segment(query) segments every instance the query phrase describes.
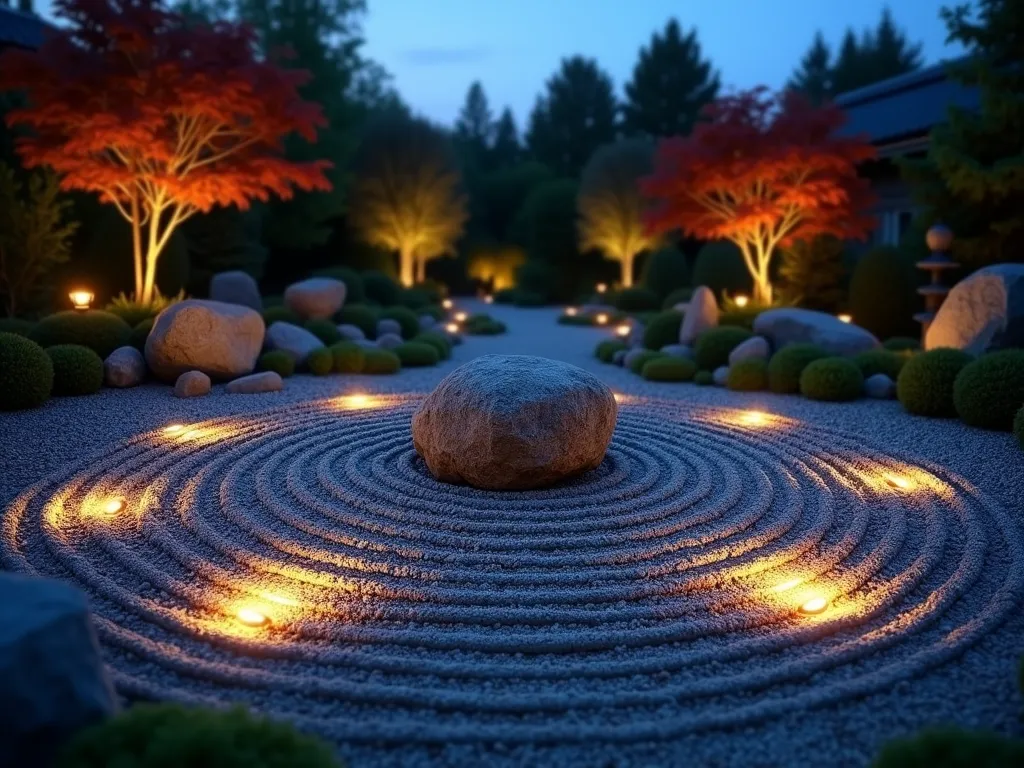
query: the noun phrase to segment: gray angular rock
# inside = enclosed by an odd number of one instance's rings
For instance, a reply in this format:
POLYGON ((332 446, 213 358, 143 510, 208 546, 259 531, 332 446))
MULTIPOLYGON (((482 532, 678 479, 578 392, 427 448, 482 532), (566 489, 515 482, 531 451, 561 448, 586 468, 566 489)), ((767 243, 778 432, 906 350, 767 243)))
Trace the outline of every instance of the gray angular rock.
POLYGON ((719 311, 717 302, 712 291, 704 286, 699 286, 695 290, 687 306, 683 320, 680 326, 679 343, 686 345, 692 345, 700 334, 711 328, 717 327, 719 320, 719 311))
POLYGON ((212 276, 209 289, 209 296, 211 300, 240 305, 248 307, 262 313, 263 304, 258 285, 255 279, 249 274, 240 270, 234 270, 217 273, 212 276))
POLYGON ((50 765, 57 750, 79 729, 96 723, 117 712, 117 701, 101 657, 86 598, 81 592, 61 582, 11 573, 0 573, 0 710, 4 713, 2 765, 39 766, 50 765))
POLYGON ((387 334, 392 334, 401 336, 401 324, 396 320, 388 318, 384 318, 377 321, 377 337, 387 334))
POLYGON ((880 399, 892 399, 896 393, 896 383, 884 373, 878 373, 867 378, 864 383, 864 390, 866 395, 871 398, 880 399))
POLYGON ((689 359, 693 359, 693 351, 690 346, 683 344, 670 344, 662 347, 659 351, 669 356, 689 359))
POLYGON ((614 352, 612 360, 613 364, 619 366, 623 366, 626 357, 629 350, 621 349, 614 352))
POLYGON ((723 387, 726 386, 728 380, 729 370, 728 366, 721 366, 713 371, 712 378, 714 385, 723 387))
POLYGON ((1001 264, 979 269, 955 285, 940 308, 925 337, 924 346, 926 350, 944 347, 961 349, 974 355, 1011 347, 1024 347, 1024 264, 1001 264))
POLYGON ((777 308, 764 311, 757 316, 753 325, 754 333, 768 339, 776 350, 792 343, 813 343, 831 355, 848 356, 879 347, 879 340, 868 331, 853 324, 843 322, 831 314, 806 309, 792 308, 777 308))
POLYGON ((323 342, 316 336, 304 328, 282 321, 278 321, 271 324, 266 333, 266 345, 268 349, 285 351, 297 364, 302 364, 313 350, 323 347, 323 342))
POLYGON ((366 337, 364 331, 358 326, 350 324, 339 324, 336 329, 343 339, 354 341, 364 340, 366 337))
POLYGON ((115 349, 104 362, 104 382, 106 386, 120 388, 133 387, 142 383, 145 378, 147 370, 145 359, 139 350, 131 346, 126 346, 115 349))
POLYGON ((433 329, 437 325, 437 321, 433 316, 424 314, 420 316, 418 319, 420 330, 425 331, 433 329))
POLYGON ((209 394, 211 390, 211 379, 205 374, 199 371, 189 371, 180 375, 177 379, 174 386, 174 395, 181 398, 185 398, 201 396, 209 394))
POLYGON ((384 349, 393 349, 399 346, 403 343, 402 337, 398 334, 387 332, 389 333, 379 334, 376 340, 377 346, 384 349))
POLYGON ((346 295, 346 287, 343 281, 325 277, 314 277, 292 284, 286 288, 283 296, 284 304, 304 320, 329 318, 342 308, 346 295))
POLYGON ((743 360, 752 359, 769 359, 771 352, 771 348, 769 342, 764 338, 760 336, 754 336, 737 345, 729 355, 728 360, 729 364, 732 365, 743 360))
POLYGON ((415 448, 433 475, 443 482, 465 483, 481 489, 502 490, 541 488, 598 467, 603 459, 615 428, 617 405, 611 390, 593 375, 566 363, 541 357, 490 355, 478 357, 449 374, 423 402, 412 418, 412 434, 415 448))
POLYGON ((238 378, 228 383, 225 387, 226 392, 230 394, 253 394, 279 391, 284 388, 284 383, 280 375, 273 371, 266 371, 238 378))
POLYGON ((265 327, 261 314, 252 309, 236 304, 205 300, 188 299, 171 305, 158 314, 145 345, 145 359, 152 373, 162 380, 170 382, 186 371, 198 370, 215 379, 230 379, 253 372, 264 341, 265 327))

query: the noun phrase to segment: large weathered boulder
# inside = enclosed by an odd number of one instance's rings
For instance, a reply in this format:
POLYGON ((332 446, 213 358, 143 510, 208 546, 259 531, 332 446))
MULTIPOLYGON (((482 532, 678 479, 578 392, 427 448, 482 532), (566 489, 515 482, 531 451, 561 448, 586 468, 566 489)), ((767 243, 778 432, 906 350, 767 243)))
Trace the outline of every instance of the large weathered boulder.
POLYGON ((713 293, 710 289, 704 286, 699 286, 695 290, 687 306, 683 320, 680 326, 679 344, 692 345, 700 334, 711 328, 717 327, 719 320, 719 309, 713 293))
POLYGON ((615 428, 617 405, 611 390, 591 374, 569 364, 540 357, 489 355, 476 358, 449 374, 424 401, 412 418, 412 435, 416 451, 423 457, 430 472, 441 481, 468 484, 481 489, 503 490, 541 488, 598 467, 603 459, 615 428))
POLYGON ((843 322, 831 314, 806 309, 792 308, 778 308, 764 311, 757 316, 753 325, 754 333, 767 338, 776 351, 790 343, 813 343, 831 355, 844 356, 852 355, 878 347, 879 340, 868 331, 855 325, 843 322))
POLYGON ((297 364, 303 363, 312 351, 324 346, 323 342, 311 332, 301 327, 281 321, 271 323, 266 334, 266 345, 268 349, 285 351, 297 364))
POLYGON ((249 274, 240 270, 234 270, 214 274, 210 280, 209 296, 211 300, 240 305, 262 312, 263 304, 258 285, 255 279, 249 274))
POLYGON ((214 379, 229 379, 252 373, 263 344, 265 328, 261 315, 254 310, 240 305, 215 301, 189 299, 170 305, 159 314, 146 341, 145 358, 153 374, 164 381, 173 381, 182 373, 192 370, 202 371, 214 379))
POLYGON ((146 362, 141 352, 133 346, 124 346, 116 349, 104 360, 104 382, 106 386, 119 388, 132 387, 141 384, 146 375, 146 362))
POLYGON ((283 297, 285 305, 303 319, 328 319, 342 308, 346 295, 346 287, 343 281, 331 278, 317 277, 307 279, 288 286, 285 290, 283 297))
POLYGON ((37 766, 50 765, 56 751, 79 729, 93 724, 114 713, 117 708, 116 699, 101 658, 85 596, 77 590, 58 581, 0 572, 0 710, 3 714, 3 742, 0 765, 37 766))
POLYGON ((975 355, 1004 348, 1024 346, 1024 264, 1000 264, 978 270, 954 286, 942 305, 926 334, 924 344, 926 349, 945 347, 958 348, 975 355))

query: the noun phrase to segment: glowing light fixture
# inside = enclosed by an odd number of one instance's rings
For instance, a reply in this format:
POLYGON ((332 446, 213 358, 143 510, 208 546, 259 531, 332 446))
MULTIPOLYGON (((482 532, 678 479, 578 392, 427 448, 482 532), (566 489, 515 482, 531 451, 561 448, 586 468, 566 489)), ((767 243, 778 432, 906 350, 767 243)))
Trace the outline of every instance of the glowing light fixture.
POLYGON ((455 334, 459 332, 459 326, 455 323, 448 323, 445 327, 446 331, 451 334, 455 334))
POLYGON ((565 310, 565 316, 575 317, 578 313, 577 308, 573 307, 567 307, 565 310))
POLYGON ((604 313, 596 314, 595 320, 597 324, 602 325, 606 325, 609 319, 608 315, 604 313))
POLYGON ((171 424, 164 428, 163 431, 166 434, 172 435, 180 433, 184 429, 184 425, 180 424, 171 424))
POLYGON ((596 286, 597 293, 602 294, 606 293, 607 289, 607 285, 604 283, 598 283, 596 286))
POLYGON ((851 323, 853 319, 851 314, 846 313, 842 313, 837 315, 837 319, 838 319, 842 322, 847 324, 851 323))
POLYGON ((94 298, 93 292, 86 290, 74 290, 68 294, 73 306, 77 310, 88 310, 94 298))
POLYGON ((816 596, 805 601, 799 608, 800 613, 808 615, 814 615, 822 613, 828 608, 828 602, 825 597, 820 596, 816 596))
POLYGON ((912 483, 907 479, 898 475, 892 474, 886 474, 885 477, 886 482, 893 487, 902 490, 910 490, 912 487, 912 483))
POLYGON ((444 309, 448 310, 452 309, 453 305, 453 301, 450 299, 443 299, 442 305, 444 309))
POLYGON ((740 308, 744 308, 748 305, 749 301, 749 297, 745 295, 737 295, 734 300, 736 306, 740 308))
POLYGON ((485 304, 493 304, 494 300, 493 296, 489 295, 485 295, 484 300, 485 304))
POLYGON ((251 607, 245 606, 240 608, 236 612, 236 617, 239 622, 247 626, 254 627, 266 626, 270 623, 270 619, 263 612, 251 607))
POLYGON ((616 334, 620 337, 628 337, 631 332, 631 327, 627 324, 621 324, 616 329, 616 334))
POLYGON ((466 321, 469 315, 465 312, 459 312, 454 315, 455 322, 462 323, 466 321))
POLYGON ((121 511, 124 507, 124 502, 120 499, 109 499, 101 505, 100 510, 107 515, 113 515, 121 511))

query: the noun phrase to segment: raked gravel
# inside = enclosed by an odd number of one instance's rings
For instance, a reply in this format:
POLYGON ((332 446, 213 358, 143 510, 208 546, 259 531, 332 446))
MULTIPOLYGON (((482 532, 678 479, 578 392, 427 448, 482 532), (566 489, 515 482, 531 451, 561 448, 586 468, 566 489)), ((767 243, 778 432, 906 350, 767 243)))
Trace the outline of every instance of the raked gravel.
POLYGON ((52 401, 37 411, 0 415, 2 566, 64 578, 86 589, 93 602, 101 641, 120 690, 129 697, 248 703, 335 739, 350 765, 866 766, 883 740, 943 722, 1020 735, 1022 702, 1016 688, 1017 661, 1024 649, 1024 533, 1021 526, 1024 455, 1010 436, 906 416, 897 404, 867 400, 841 405, 688 385, 654 384, 592 358, 594 344, 609 331, 556 326, 554 311, 485 307, 510 327, 507 336, 468 338, 443 365, 387 377, 293 377, 278 393, 174 398, 169 387, 153 385, 52 401), (420 397, 462 361, 493 352, 550 356, 590 369, 622 395, 618 426, 603 467, 574 482, 542 492, 487 492, 435 482, 412 449, 408 423, 420 397), (272 618, 269 626, 248 629, 231 617, 239 607, 256 607, 272 618), (830 602, 824 614, 803 616, 795 608, 819 594, 830 602), (124 501, 114 516, 103 511, 111 497, 124 501))

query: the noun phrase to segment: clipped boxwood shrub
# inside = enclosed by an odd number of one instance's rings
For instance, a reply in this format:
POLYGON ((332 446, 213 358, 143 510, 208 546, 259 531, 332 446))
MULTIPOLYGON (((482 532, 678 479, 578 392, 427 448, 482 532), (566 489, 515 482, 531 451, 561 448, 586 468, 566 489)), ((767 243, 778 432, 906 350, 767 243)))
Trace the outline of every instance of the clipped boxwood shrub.
POLYGON ((727 388, 736 391, 760 391, 768 388, 768 361, 760 358, 749 358, 730 365, 727 380, 727 388))
POLYGON ((688 287, 677 289, 669 293, 662 302, 662 309, 666 311, 671 310, 678 304, 683 303, 687 303, 691 300, 693 292, 693 288, 688 287))
POLYGON ((434 331, 426 331, 420 333, 412 339, 412 342, 429 344, 436 349, 441 360, 450 358, 451 354, 451 344, 447 336, 441 333, 434 331))
POLYGON ((600 342, 597 346, 595 352, 595 356, 604 363, 612 363, 615 353, 621 350, 628 350, 628 345, 617 339, 608 339, 600 342))
POLYGON ((104 376, 103 359, 88 347, 74 344, 63 344, 50 347, 46 349, 53 366, 53 395, 62 396, 73 396, 93 394, 101 388, 104 376))
POLYGON ((752 332, 744 327, 720 325, 704 332, 698 337, 694 346, 694 358, 699 368, 712 371, 722 366, 728 365, 729 355, 735 347, 752 336, 752 332))
POLYGON ((392 350, 398 357, 403 367, 424 367, 436 365, 440 361, 440 356, 437 350, 433 345, 411 341, 402 344, 392 350))
POLYGON ((643 350, 641 353, 636 355, 630 362, 629 369, 634 373, 641 374, 644 367, 649 361, 667 356, 660 352, 653 350, 643 350))
POLYGON ((439 280, 429 278, 421 282, 416 284, 414 288, 426 294, 430 304, 439 304, 448 296, 449 292, 447 285, 439 280))
POLYGON ((332 358, 332 369, 338 373, 359 373, 363 371, 365 354, 363 348, 351 341, 341 341, 329 346, 332 358))
POLYGON ((32 329, 31 338, 43 347, 47 347, 65 344, 75 344, 88 347, 104 360, 115 349, 129 344, 133 329, 121 318, 111 313, 101 310, 73 311, 55 313, 44 318, 32 329))
POLYGON ((776 352, 771 358, 768 365, 768 387, 772 392, 782 394, 793 394, 800 391, 800 378, 803 371, 811 362, 829 356, 826 352, 816 345, 800 343, 788 345, 776 352))
POLYGON ((686 382, 692 380, 697 371, 697 366, 693 361, 685 358, 663 355, 649 360, 642 366, 641 375, 645 380, 659 382, 686 382))
POLYGON ((323 376, 331 373, 333 369, 333 354, 328 347, 323 347, 312 350, 306 358, 305 365, 310 373, 319 376, 323 376))
POLYGON ((17 334, 0 331, 0 410, 8 411, 32 408, 42 405, 50 396, 54 383, 54 368, 50 357, 42 347, 33 341, 17 334))
POLYGON ((304 328, 320 339, 321 342, 328 346, 341 340, 341 335, 338 331, 335 324, 331 320, 323 319, 314 319, 306 321, 304 328))
POLYGON ((656 310, 660 308, 659 295, 649 288, 633 287, 620 290, 614 297, 614 306, 623 312, 634 312, 656 310))
POLYGON ((384 308, 378 315, 378 319, 392 319, 398 322, 401 327, 401 334, 404 339, 410 339, 419 333, 419 324, 418 315, 412 310, 406 307, 395 306, 384 308))
POLYGON ((736 245, 728 241, 714 241, 706 244, 701 248, 695 262, 691 282, 692 286, 707 286, 717 297, 724 293, 732 294, 739 293, 750 294, 753 286, 752 278, 736 245))
POLYGON ((993 733, 950 728, 946 729, 928 729, 911 737, 892 740, 885 744, 872 764, 872 768, 1010 768, 1024 765, 1024 741, 1012 739, 993 733))
POLYGON ((312 272, 314 276, 333 278, 342 281, 346 287, 345 299, 346 303, 361 303, 365 301, 365 292, 362 277, 353 269, 346 267, 329 267, 312 272))
POLYGON ((262 371, 273 371, 279 374, 283 378, 287 378, 294 374, 295 370, 295 362, 291 356, 282 350, 274 350, 263 353, 260 357, 258 363, 258 368, 262 371))
POLYGON ((857 324, 883 339, 898 336, 910 336, 918 327, 912 316, 920 307, 920 297, 916 294, 917 282, 913 260, 898 249, 890 247, 876 247, 861 256, 853 271, 849 291, 849 309, 857 324))
POLYGON ((841 357, 825 357, 811 362, 804 369, 800 377, 800 393, 812 400, 840 402, 858 399, 863 394, 863 376, 859 368, 852 360, 841 357))
POLYGON ((646 349, 658 350, 667 345, 679 343, 680 328, 683 318, 683 314, 677 311, 672 310, 658 314, 644 326, 643 344, 646 349))
POLYGON ((372 374, 393 374, 398 372, 401 368, 401 362, 398 356, 387 350, 373 348, 364 350, 364 358, 363 373, 372 374))
POLYGON ((8 317, 6 318, 0 318, 0 333, 10 333, 30 338, 31 332, 35 325, 34 322, 18 318, 8 317))
POLYGON ((703 370, 699 370, 694 376, 693 380, 695 384, 703 386, 713 385, 713 374, 711 371, 703 370))
POLYGON ((431 294, 427 291, 417 287, 407 288, 402 290, 400 295, 399 304, 414 310, 419 310, 424 307, 429 306, 432 302, 431 294))
POLYGON ((377 313, 373 308, 363 304, 346 305, 333 317, 338 324, 348 324, 353 325, 361 329, 368 339, 373 339, 376 335, 377 313))
POLYGON ((896 352, 903 352, 916 351, 920 349, 921 345, 919 340, 915 338, 904 336, 898 336, 887 339, 882 345, 884 349, 896 352))
POLYGON ((155 322, 155 318, 150 317, 142 321, 132 329, 129 344, 139 350, 144 353, 146 341, 155 322))
POLYGON ((644 262, 640 280, 642 286, 655 294, 660 302, 673 292, 685 288, 690 285, 690 271, 685 254, 675 247, 669 246, 653 252, 648 255, 644 262))
POLYGON ((261 314, 267 328, 275 322, 284 322, 296 325, 302 325, 301 319, 297 314, 287 307, 283 305, 266 307, 261 314))
POLYGON ((1008 349, 982 355, 962 368, 954 381, 953 396, 956 413, 963 422, 971 426, 988 429, 1010 431, 1017 411, 1024 402, 1024 350, 1008 349))
POLYGON ((959 349, 939 348, 912 356, 904 365, 897 380, 897 398, 906 411, 916 415, 932 417, 952 417, 957 415, 953 399, 954 383, 961 370, 974 359, 971 355, 959 349))
POLYGON ((909 358, 908 355, 882 349, 876 349, 859 353, 852 358, 854 363, 860 368, 865 379, 880 373, 884 374, 894 381, 898 380, 900 372, 909 358))
POLYGON ((503 333, 507 330, 505 324, 493 318, 486 314, 478 314, 470 317, 466 321, 464 329, 467 334, 474 335, 499 335, 503 333))
POLYGON ((224 710, 185 707, 173 704, 138 704, 127 709, 115 717, 79 731, 61 751, 55 763, 56 768, 138 768, 180 766, 215 766, 225 768, 342 768, 332 746, 314 737, 302 734, 291 725, 257 716, 240 707, 224 710))
POLYGON ((376 303, 385 306, 391 306, 399 303, 402 292, 401 286, 390 277, 382 272, 374 270, 363 272, 362 278, 365 297, 367 301, 376 303))

